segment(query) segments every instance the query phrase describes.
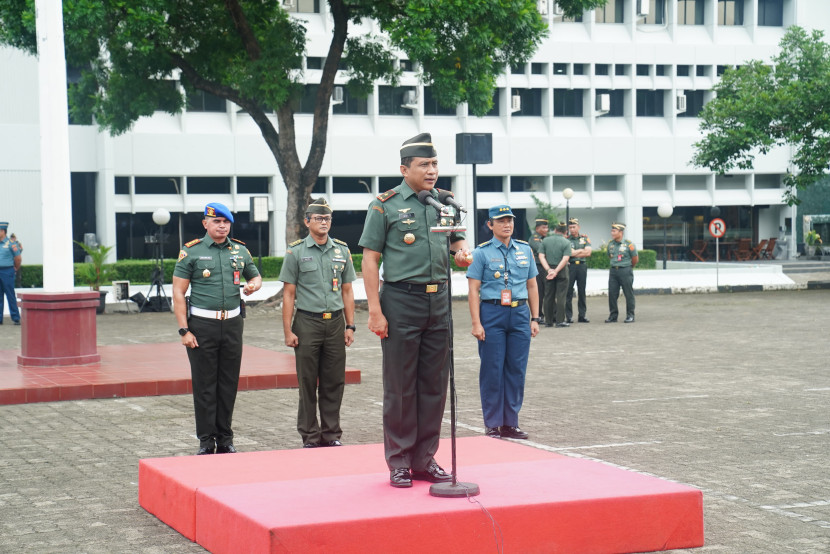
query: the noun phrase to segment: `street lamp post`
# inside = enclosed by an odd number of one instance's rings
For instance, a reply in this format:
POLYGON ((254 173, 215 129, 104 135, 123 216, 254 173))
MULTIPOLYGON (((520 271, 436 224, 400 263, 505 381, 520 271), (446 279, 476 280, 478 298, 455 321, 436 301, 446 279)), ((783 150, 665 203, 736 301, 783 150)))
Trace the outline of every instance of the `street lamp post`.
POLYGON ((565 223, 568 224, 570 220, 569 213, 569 201, 574 195, 574 190, 568 187, 563 190, 562 193, 563 196, 566 200, 566 219, 565 223))
POLYGON ((664 235, 663 248, 663 270, 667 270, 667 219, 673 214, 673 209, 671 205, 667 203, 665 203, 658 206, 657 210, 660 217, 663 218, 664 235))

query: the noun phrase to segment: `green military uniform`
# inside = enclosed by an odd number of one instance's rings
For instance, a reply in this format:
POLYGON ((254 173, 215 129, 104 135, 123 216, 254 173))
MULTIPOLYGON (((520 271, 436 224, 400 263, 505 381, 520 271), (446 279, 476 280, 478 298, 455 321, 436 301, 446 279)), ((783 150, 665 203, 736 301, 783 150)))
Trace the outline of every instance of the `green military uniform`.
POLYGON ((249 280, 260 275, 244 242, 228 238, 222 243, 216 243, 206 234, 204 238, 191 241, 182 247, 173 275, 190 281, 190 305, 194 308, 213 312, 214 316, 188 314, 188 328, 195 336, 200 346, 187 349, 191 370, 197 435, 202 447, 227 446, 233 444, 232 417, 236 396, 241 365, 243 321, 239 316, 241 276, 249 280))
MULTIPOLYGON (((563 324, 565 320, 565 303, 567 295, 567 288, 569 280, 567 263, 553 280, 548 280, 546 285, 544 303, 546 318, 546 325, 550 326, 554 320, 558 324, 563 324)), ((564 256, 569 256, 571 251, 571 244, 565 237, 558 233, 554 233, 544 239, 539 252, 545 255, 548 266, 555 269, 561 261, 564 256)), ((544 270, 546 277, 548 272, 544 270)))
POLYGON ((528 243, 532 250, 538 273, 536 277, 539 302, 538 312, 541 319, 544 319, 544 297, 547 283, 546 272, 540 262, 538 256, 539 250, 545 237, 534 231, 529 240, 528 243))
POLYGON ((305 445, 314 446, 338 441, 343 433, 340 424, 340 410, 345 384, 344 302, 342 296, 342 285, 355 281, 356 275, 347 243, 330 237, 325 244, 319 244, 309 235, 288 245, 278 280, 296 285, 295 312, 291 330, 298 338, 295 354, 296 371, 299 385, 299 399, 297 429, 305 445), (317 417, 318 401, 320 416, 319 424, 317 417))
MULTIPOLYGON (((579 320, 585 320, 587 311, 586 292, 588 261, 589 258, 581 258, 571 257, 569 261, 569 282, 565 308, 567 321, 573 319, 573 308, 574 284, 577 286, 578 302, 578 316, 579 320)), ((584 234, 579 234, 575 237, 568 233, 567 239, 571 244, 572 250, 578 250, 591 246, 590 238, 584 234)))
MULTIPOLYGON (((384 397, 383 410, 385 456, 390 470, 405 468, 422 471, 431 464, 438 447, 449 373, 449 353, 447 336, 449 332, 447 274, 448 251, 446 234, 432 232, 428 229, 438 223, 436 209, 421 203, 412 188, 403 181, 399 186, 378 196, 369 206, 362 235, 359 241, 360 246, 383 254, 384 284, 380 291, 380 305, 388 324, 388 336, 382 340, 384 397)), ((450 242, 463 239, 463 233, 450 236, 450 242)))
POLYGON ((620 241, 611 240, 608 245, 608 251, 610 263, 608 288, 609 294, 609 321, 615 321, 618 317, 618 298, 621 287, 626 300, 626 311, 627 319, 633 319, 635 312, 635 298, 633 288, 633 275, 632 258, 638 257, 636 246, 630 241, 625 238, 620 241))

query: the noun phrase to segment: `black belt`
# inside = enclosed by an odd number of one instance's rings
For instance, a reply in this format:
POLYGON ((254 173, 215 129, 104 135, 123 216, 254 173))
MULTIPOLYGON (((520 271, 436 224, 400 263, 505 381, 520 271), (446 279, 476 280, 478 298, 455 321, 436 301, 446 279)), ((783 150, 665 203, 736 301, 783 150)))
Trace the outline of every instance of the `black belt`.
POLYGON ((297 312, 301 313, 314 318, 327 320, 330 319, 335 319, 340 316, 343 310, 339 310, 331 312, 322 312, 318 313, 297 309, 297 312))
POLYGON ((626 269, 631 268, 631 266, 611 266, 611 269, 626 269))
POLYGON ((573 264, 577 265, 585 263, 584 261, 570 261, 571 264, 573 264))
POLYGON ((434 293, 443 291, 446 287, 447 281, 438 283, 424 284, 404 282, 384 282, 383 286, 391 286, 398 289, 405 290, 409 292, 424 293, 434 293))
MULTIPOLYGON (((513 300, 510 305, 504 307, 509 307, 513 308, 525 305, 527 303, 527 299, 519 299, 517 300, 513 300)), ((496 305, 502 306, 500 299, 484 299, 480 302, 496 305)))

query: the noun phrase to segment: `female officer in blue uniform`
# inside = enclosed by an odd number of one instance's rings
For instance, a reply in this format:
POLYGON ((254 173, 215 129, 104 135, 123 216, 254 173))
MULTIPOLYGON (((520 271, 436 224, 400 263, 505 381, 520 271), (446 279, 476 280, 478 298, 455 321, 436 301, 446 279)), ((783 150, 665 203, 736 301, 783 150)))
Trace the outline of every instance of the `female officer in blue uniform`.
POLYGON ((480 393, 487 436, 525 439, 529 436, 518 427, 518 414, 522 405, 526 370, 531 337, 535 337, 539 331, 537 272, 531 247, 524 241, 512 239, 514 216, 509 206, 501 205, 490 208, 487 226, 493 233, 493 239, 480 245, 473 251, 473 261, 467 271, 469 290, 468 300, 472 319, 472 334, 479 340, 480 372, 480 393))

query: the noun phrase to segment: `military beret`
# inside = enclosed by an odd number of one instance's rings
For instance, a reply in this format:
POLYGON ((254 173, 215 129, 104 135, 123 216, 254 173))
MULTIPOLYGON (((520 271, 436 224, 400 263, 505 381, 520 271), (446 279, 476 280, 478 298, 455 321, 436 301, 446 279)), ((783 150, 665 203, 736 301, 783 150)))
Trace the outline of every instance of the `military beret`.
POLYGON ((505 217, 515 217, 510 207, 506 205, 500 205, 489 208, 489 219, 499 219, 505 217))
POLYGON ((541 218, 537 218, 536 220, 535 218, 535 227, 538 227, 544 225, 549 225, 549 221, 546 219, 541 218))
POLYGON ((324 198, 318 198, 310 203, 306 210, 306 214, 323 214, 325 215, 332 214, 332 210, 324 198))
POLYGON ((0 230, 7 230, 8 228, 9 223, 4 221, 5 222, 0 222, 0 230))
POLYGON ((229 209, 224 205, 220 203, 210 203, 205 206, 204 215, 206 217, 224 217, 231 223, 235 222, 233 216, 229 209))
POLYGON ((619 223, 614 223, 611 225, 612 229, 616 229, 622 231, 624 231, 626 228, 625 224, 619 223))
POLYGON ((431 158, 437 157, 437 153, 432 142, 430 133, 422 133, 405 141, 400 149, 400 158, 416 157, 431 158))
POLYGON ((578 225, 579 223, 579 222, 578 218, 571 218, 568 220, 568 224, 571 225, 578 225))

